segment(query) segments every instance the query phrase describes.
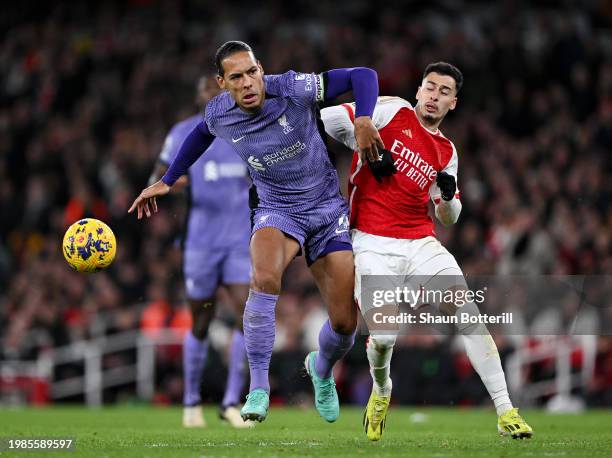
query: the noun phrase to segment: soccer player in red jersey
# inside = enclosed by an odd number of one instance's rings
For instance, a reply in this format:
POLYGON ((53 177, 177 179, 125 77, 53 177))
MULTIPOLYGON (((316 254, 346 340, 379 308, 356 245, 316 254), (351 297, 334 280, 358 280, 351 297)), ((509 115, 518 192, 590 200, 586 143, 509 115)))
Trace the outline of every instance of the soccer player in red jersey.
MULTIPOLYGON (((428 213, 428 200, 434 201, 436 218, 446 227, 457 222, 462 206, 457 186, 458 155, 454 144, 440 132, 439 127, 447 113, 455 108, 463 79, 461 72, 451 64, 439 62, 428 65, 416 95, 416 107, 398 97, 379 97, 373 116, 373 121, 388 149, 382 160, 397 171, 379 174, 377 166, 367 166, 354 154, 349 184, 350 220, 355 258, 355 296, 366 321, 371 317, 361 300, 362 275, 378 275, 396 279, 400 276, 405 284, 417 278, 421 288, 439 288, 442 284, 446 291, 467 290, 463 274, 455 259, 435 237, 434 224, 428 213), (445 279, 458 279, 450 288, 445 279)), ((517 438, 532 437, 532 430, 511 403, 497 348, 484 324, 456 324, 463 339, 469 359, 489 392, 497 411, 499 433, 517 438)), ((390 362, 397 332, 380 332, 370 329, 367 354, 374 383, 372 392, 364 417, 364 426, 369 440, 379 440, 382 436, 391 395, 390 362)), ((328 135, 352 150, 357 151, 353 129, 354 107, 351 103, 322 109, 322 118, 328 135)), ((480 314, 473 301, 463 304, 447 300, 431 304, 450 317, 458 313, 480 314)))

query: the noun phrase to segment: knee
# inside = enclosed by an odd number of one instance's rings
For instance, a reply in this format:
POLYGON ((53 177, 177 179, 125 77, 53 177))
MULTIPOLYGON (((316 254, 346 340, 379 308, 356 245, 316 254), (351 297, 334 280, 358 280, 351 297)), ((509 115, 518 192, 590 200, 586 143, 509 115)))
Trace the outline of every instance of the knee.
POLYGON ((459 310, 457 312, 458 319, 456 327, 461 334, 483 333, 488 334, 488 332, 485 325, 476 321, 472 322, 470 319, 466 319, 460 315, 466 315, 470 317, 477 317, 480 313, 478 306, 474 302, 470 302, 457 309, 459 310))
POLYGON ((368 345, 373 345, 377 351, 381 351, 386 350, 393 347, 396 341, 397 336, 393 334, 386 335, 382 335, 371 335, 369 341, 368 345))
POLYGON ((355 332, 357 324, 357 319, 352 317, 348 317, 340 320, 330 321, 332 329, 337 333, 347 335, 352 334, 355 332))
POLYGON ((251 283, 251 289, 260 292, 271 294, 280 294, 282 273, 276 272, 276 271, 264 268, 254 268, 251 283))
POLYGON ((449 316, 455 316, 457 312, 459 309, 455 303, 450 301, 441 302, 439 307, 441 312, 446 315, 449 316))
POLYGON ((234 326, 234 330, 236 330, 242 333, 244 333, 244 327, 243 323, 244 319, 244 311, 243 309, 242 313, 237 313, 235 319, 234 326))
POLYGON ((448 316, 455 316, 459 310, 467 309, 470 304, 474 306, 473 302, 465 300, 469 291, 466 284, 462 284, 451 287, 445 290, 443 296, 442 300, 439 304, 439 308, 441 312, 448 316))
POLYGON ((214 303, 206 301, 202 303, 197 309, 193 310, 192 317, 192 334, 199 340, 204 340, 207 336, 209 327, 214 308, 214 303))
POLYGON ((234 299, 234 306, 233 308, 235 312, 235 316, 234 329, 242 333, 243 333, 243 322, 245 307, 247 299, 246 297, 242 298, 242 297, 238 299, 234 299))
POLYGON ((242 333, 244 333, 244 324, 243 326, 245 310, 243 303, 242 307, 238 308, 237 309, 234 326, 234 329, 242 333))

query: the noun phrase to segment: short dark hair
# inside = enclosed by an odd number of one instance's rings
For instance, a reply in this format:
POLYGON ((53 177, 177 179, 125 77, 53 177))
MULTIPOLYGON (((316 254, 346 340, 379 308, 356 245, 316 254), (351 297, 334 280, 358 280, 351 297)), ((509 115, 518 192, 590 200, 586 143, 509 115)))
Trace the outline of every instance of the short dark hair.
POLYGON ((436 63, 431 63, 426 67, 423 75, 423 79, 429 74, 433 72, 440 74, 445 75, 452 77, 455 81, 456 85, 456 92, 458 93, 461 88, 463 84, 463 77, 462 73, 458 68, 453 65, 449 63, 443 62, 434 62, 436 63))
POLYGON ((217 72, 219 76, 224 76, 224 70, 221 63, 224 59, 238 52, 246 51, 247 52, 253 52, 251 47, 247 43, 240 41, 228 41, 219 47, 215 55, 215 64, 217 72))

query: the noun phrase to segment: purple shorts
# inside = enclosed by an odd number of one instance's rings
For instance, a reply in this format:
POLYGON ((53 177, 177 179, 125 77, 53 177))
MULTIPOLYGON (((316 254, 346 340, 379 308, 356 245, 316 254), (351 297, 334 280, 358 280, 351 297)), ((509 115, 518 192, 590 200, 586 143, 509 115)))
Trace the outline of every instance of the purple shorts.
POLYGON ((217 289, 220 285, 241 284, 250 284, 250 256, 248 246, 240 247, 233 247, 198 250, 189 249, 184 251, 183 264, 186 290, 188 299, 199 300, 213 298, 217 289))
POLYGON ((255 208, 253 215, 252 235, 258 230, 267 227, 275 227, 298 242, 305 254, 307 263, 310 266, 318 259, 334 251, 352 250, 352 244, 349 229, 348 209, 343 198, 339 197, 319 208, 298 214, 291 214, 271 209, 255 208))

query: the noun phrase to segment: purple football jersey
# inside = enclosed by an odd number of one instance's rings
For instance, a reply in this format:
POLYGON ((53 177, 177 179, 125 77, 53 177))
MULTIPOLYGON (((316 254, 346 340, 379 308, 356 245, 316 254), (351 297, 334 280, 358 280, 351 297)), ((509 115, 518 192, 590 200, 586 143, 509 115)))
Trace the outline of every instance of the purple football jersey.
MULTIPOLYGON (((247 175, 247 168, 230 144, 218 137, 189 170, 189 188, 190 204, 185 241, 185 248, 194 250, 236 246, 248 246, 251 232, 250 223, 250 213, 248 205, 248 189, 250 184, 247 175)), ((172 163, 184 139, 201 120, 201 115, 195 115, 173 126, 166 138, 159 159, 166 164, 172 163)))
POLYGON ((222 138, 232 145, 242 159, 246 162, 259 198, 258 208, 275 210, 291 214, 307 213, 314 210, 330 222, 337 220, 341 200, 338 175, 330 160, 329 155, 318 126, 318 110, 316 104, 324 98, 322 75, 297 73, 290 71, 281 75, 264 75, 266 97, 262 110, 253 115, 240 109, 229 93, 225 92, 212 99, 207 105, 204 118, 210 132, 218 138, 222 138))

